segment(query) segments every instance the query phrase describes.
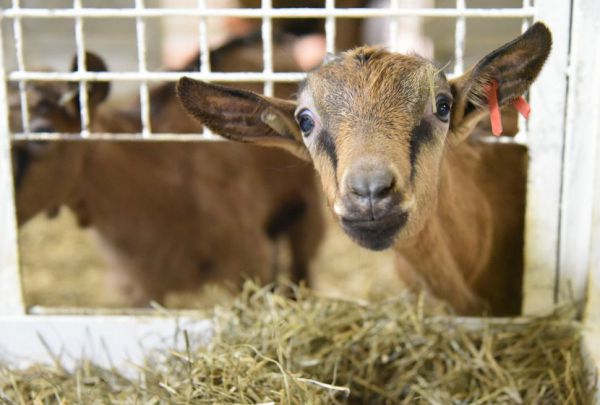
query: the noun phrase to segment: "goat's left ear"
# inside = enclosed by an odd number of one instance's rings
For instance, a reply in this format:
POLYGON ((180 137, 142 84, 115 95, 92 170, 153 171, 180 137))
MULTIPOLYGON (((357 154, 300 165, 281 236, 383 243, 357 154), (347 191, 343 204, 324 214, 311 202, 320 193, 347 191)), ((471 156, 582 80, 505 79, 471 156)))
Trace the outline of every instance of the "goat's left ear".
POLYGON ((189 113, 214 132, 231 140, 252 143, 265 146, 275 146, 285 149, 304 160, 310 160, 310 156, 304 145, 299 128, 294 119, 295 103, 280 99, 262 96, 252 92, 203 82, 184 77, 177 82, 177 95, 182 105, 189 113))
MULTIPOLYGON (((110 82, 93 81, 87 83, 88 97, 88 105, 90 109, 90 113, 94 113, 98 105, 102 103, 108 96, 110 91, 110 82)), ((61 100, 61 104, 68 109, 73 116, 79 117, 79 82, 69 82, 67 90, 61 100)), ((109 71, 103 59, 99 56, 91 52, 85 52, 85 60, 86 70, 89 72, 102 72, 109 71)), ((71 72, 77 71, 78 63, 77 55, 72 57, 71 66, 71 72)))
POLYGON ((489 54, 462 76, 450 81, 454 99, 452 110, 450 128, 450 136, 453 142, 459 142, 467 138, 477 124, 485 115, 488 111, 488 93, 493 90, 493 84, 497 84, 497 99, 500 107, 508 104, 523 94, 538 76, 550 52, 552 44, 552 38, 550 30, 542 23, 537 22, 520 36, 489 54))

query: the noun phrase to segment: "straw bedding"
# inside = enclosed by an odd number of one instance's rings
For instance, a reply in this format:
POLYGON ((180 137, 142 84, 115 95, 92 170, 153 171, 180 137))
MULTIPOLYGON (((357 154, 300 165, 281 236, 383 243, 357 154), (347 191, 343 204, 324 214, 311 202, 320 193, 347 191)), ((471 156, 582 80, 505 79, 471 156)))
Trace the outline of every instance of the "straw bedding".
POLYGON ((149 354, 146 364, 139 366, 139 379, 127 379, 113 370, 101 369, 85 361, 73 372, 67 372, 56 366, 37 366, 20 372, 0 365, 0 403, 19 404, 74 403, 213 404, 217 403, 336 404, 585 404, 590 403, 592 393, 580 354, 580 333, 576 324, 568 320, 571 314, 564 308, 552 316, 512 322, 484 320, 481 327, 439 312, 446 310, 432 309, 421 301, 404 296, 367 303, 328 298, 303 289, 295 290, 296 300, 249 284, 231 306, 214 310, 215 337, 209 347, 187 347, 185 351, 149 354))

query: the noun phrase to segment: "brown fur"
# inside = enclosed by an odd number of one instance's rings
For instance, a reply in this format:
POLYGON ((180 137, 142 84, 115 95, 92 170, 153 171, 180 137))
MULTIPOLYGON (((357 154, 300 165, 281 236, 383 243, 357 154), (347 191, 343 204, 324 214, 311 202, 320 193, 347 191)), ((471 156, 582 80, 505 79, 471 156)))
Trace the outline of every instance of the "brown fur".
MULTIPOLYGON (((208 281, 227 280, 239 284, 244 277, 252 277, 266 283, 273 279, 273 259, 274 239, 282 235, 289 241, 292 255, 292 280, 309 282, 308 267, 322 238, 323 230, 319 196, 312 167, 292 156, 262 147, 229 143, 93 142, 51 142, 43 145, 19 142, 14 145, 14 152, 26 150, 30 160, 16 193, 18 220, 21 225, 38 212, 65 205, 75 212, 81 225, 90 226, 98 233, 113 267, 117 269, 115 276, 135 305, 146 304, 149 299, 161 300, 167 291, 193 289, 208 281), (31 150, 37 145, 41 151, 32 155, 31 150)), ((29 101, 33 119, 54 131, 79 133, 78 109, 58 104, 59 96, 69 90, 57 84, 31 87, 29 101), (40 102, 52 105, 51 111, 38 108, 40 102), (48 91, 58 97, 48 97, 48 91)), ((152 127, 155 132, 200 132, 202 127, 181 109, 175 99, 174 84, 166 84, 152 91, 152 127)), ((139 112, 135 110, 119 110, 92 104, 92 131, 131 133, 140 132, 139 112)), ((215 70, 235 56, 240 47, 231 47, 213 59, 215 70)), ((256 52, 254 60, 247 69, 260 62, 261 52, 256 52)), ((91 89, 90 100, 96 100, 91 89)))
POLYGON ((327 199, 342 227, 357 243, 375 250, 392 247, 398 255, 398 271, 411 288, 426 290, 449 303, 461 314, 478 314, 491 311, 495 315, 516 314, 520 307, 526 150, 519 146, 496 146, 465 142, 486 112, 480 101, 491 80, 498 81, 500 105, 504 106, 527 90, 543 66, 551 47, 551 34, 544 25, 537 23, 520 37, 490 54, 464 76, 448 82, 443 74, 432 75, 435 70, 429 62, 416 56, 394 54, 378 48, 360 47, 332 59, 311 74, 301 86, 294 115, 289 105, 276 100, 205 84, 184 78, 178 84, 179 96, 185 108, 215 131, 233 139, 281 146, 301 156, 309 155, 319 173, 327 199), (293 120, 301 121, 307 116, 313 124, 303 135, 298 127, 293 132, 293 120))

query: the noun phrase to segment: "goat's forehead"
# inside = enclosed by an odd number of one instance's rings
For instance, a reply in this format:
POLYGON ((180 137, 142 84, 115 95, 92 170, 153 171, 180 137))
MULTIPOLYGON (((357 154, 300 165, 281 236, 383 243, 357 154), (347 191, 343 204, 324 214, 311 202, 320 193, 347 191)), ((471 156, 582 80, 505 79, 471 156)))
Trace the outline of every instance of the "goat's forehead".
POLYGON ((410 55, 398 53, 393 53, 381 48, 376 48, 362 47, 344 53, 326 63, 311 73, 311 75, 333 75, 340 74, 346 76, 351 75, 393 73, 397 75, 408 74, 412 72, 420 70, 424 67, 431 65, 431 62, 426 59, 416 55, 410 55))
POLYGON ((360 48, 343 54, 331 62, 310 73, 300 87, 299 102, 309 99, 313 100, 320 110, 330 116, 340 112, 352 112, 355 116, 367 111, 372 116, 385 115, 391 111, 403 115, 414 115, 423 111, 424 104, 430 95, 430 79, 434 79, 435 88, 447 88, 448 84, 443 74, 435 74, 436 70, 431 62, 417 56, 397 54, 378 49, 368 48, 360 48))
MULTIPOLYGON (((63 86, 53 83, 29 83, 26 87, 26 93, 28 105, 32 106, 42 101, 58 102, 64 91, 63 86)), ((12 104, 20 104, 20 93, 18 87, 9 89, 9 102, 12 104)))

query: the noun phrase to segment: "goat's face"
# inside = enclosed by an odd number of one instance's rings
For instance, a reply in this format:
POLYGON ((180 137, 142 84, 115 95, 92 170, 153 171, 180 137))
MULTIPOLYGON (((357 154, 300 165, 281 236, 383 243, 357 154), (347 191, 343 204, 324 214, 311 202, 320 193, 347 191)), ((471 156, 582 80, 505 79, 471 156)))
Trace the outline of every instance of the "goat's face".
MULTIPOLYGON (((13 175, 18 218, 20 225, 44 209, 55 213, 57 207, 64 203, 82 171, 84 145, 72 142, 56 141, 15 141, 12 145, 12 153, 13 175)), ((80 133, 79 99, 78 101, 78 83, 58 83, 48 82, 44 83, 30 82, 26 87, 29 119, 29 130, 33 133, 48 133, 55 132, 75 134, 80 133)), ((12 87, 9 91, 11 132, 23 132, 20 97, 17 89, 12 87)), ((94 83, 88 85, 88 98, 92 117, 97 104, 103 100, 108 93, 108 83, 94 83)), ((97 56, 88 53, 87 62, 89 70, 104 70, 105 66, 97 56)))
POLYGON ((230 139, 284 148, 298 156, 312 161, 320 175, 328 200, 345 231, 361 245, 376 250, 390 247, 397 239, 413 235, 421 229, 436 208, 438 188, 445 148, 465 140, 486 113, 486 97, 491 83, 498 83, 497 99, 502 107, 524 93, 539 73, 550 51, 552 35, 543 24, 537 23, 521 36, 488 55, 462 76, 450 81, 429 62, 419 57, 394 54, 375 48, 358 48, 330 60, 309 75, 300 88, 297 103, 264 97, 251 93, 183 78, 178 82, 178 95, 185 108, 212 130, 230 139))
MULTIPOLYGON (((55 211, 55 208, 65 201, 67 195, 81 171, 82 149, 79 145, 56 141, 17 141, 12 143, 12 158, 17 211, 19 223, 23 223, 40 211, 47 210, 55 211)), ((61 96, 67 94, 66 87, 55 83, 40 84, 30 83, 27 89, 27 95, 29 119, 29 128, 32 133, 48 133, 53 132, 76 133, 80 131, 79 115, 61 101, 61 96)), ((22 132, 20 101, 11 105, 11 132, 22 132)), ((11 94, 11 99, 18 98, 18 94, 11 94)))
POLYGON ((391 53, 375 48, 359 48, 332 60, 311 74, 301 86, 295 116, 301 130, 304 142, 320 175, 327 198, 344 230, 361 245, 373 249, 388 248, 398 236, 410 236, 422 228, 423 223, 435 206, 439 169, 449 125, 452 91, 443 73, 438 74, 431 63, 419 57, 391 53))

